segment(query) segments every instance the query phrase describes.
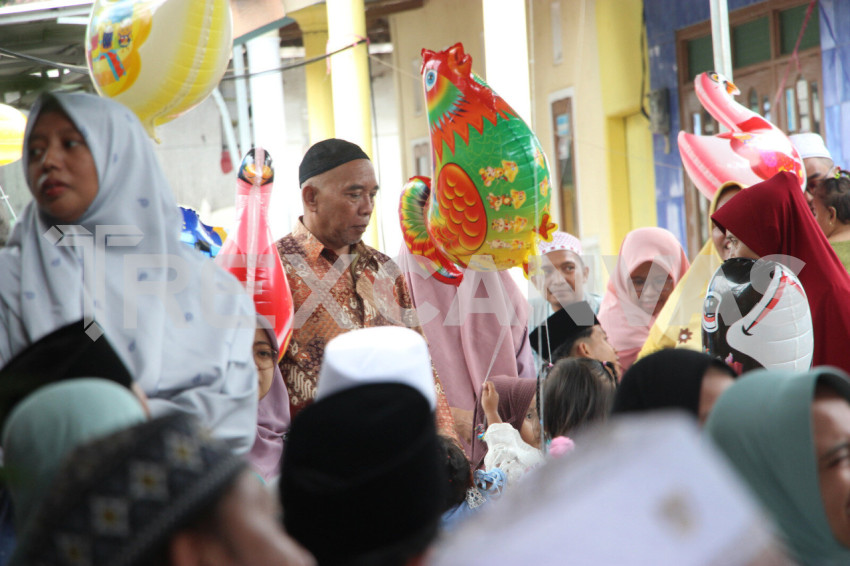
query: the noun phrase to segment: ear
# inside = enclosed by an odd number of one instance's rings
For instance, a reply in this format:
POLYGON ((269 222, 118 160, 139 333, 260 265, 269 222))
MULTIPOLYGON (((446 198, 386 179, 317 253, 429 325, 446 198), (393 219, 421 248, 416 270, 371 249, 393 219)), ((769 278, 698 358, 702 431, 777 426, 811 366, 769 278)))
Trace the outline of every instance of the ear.
POLYGON ((830 223, 832 223, 836 220, 837 216, 837 212, 835 208, 836 207, 829 207, 828 210, 828 215, 830 223))
POLYGON ((591 358, 589 347, 585 340, 580 340, 574 345, 575 357, 580 357, 591 358))
POLYGON ((301 188, 302 194, 302 200, 305 210, 308 210, 315 213, 317 209, 317 201, 319 189, 312 185, 308 184, 301 188))
POLYGON ((583 271, 584 282, 586 282, 588 280, 589 274, 589 266, 584 266, 583 271))

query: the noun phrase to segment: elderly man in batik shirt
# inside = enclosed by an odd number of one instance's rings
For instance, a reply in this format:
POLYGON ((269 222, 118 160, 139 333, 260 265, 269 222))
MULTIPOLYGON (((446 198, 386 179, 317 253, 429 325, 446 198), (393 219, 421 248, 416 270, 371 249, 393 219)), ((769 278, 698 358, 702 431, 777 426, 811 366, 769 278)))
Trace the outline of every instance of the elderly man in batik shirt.
MULTIPOLYGON (((333 337, 353 329, 377 326, 405 326, 422 333, 405 280, 396 264, 386 255, 360 241, 370 220, 378 187, 371 161, 359 146, 343 140, 329 138, 312 146, 305 155, 299 168, 304 214, 292 232, 278 241, 277 246, 292 292, 295 310, 294 329, 291 340, 280 366, 289 393, 292 416, 313 401, 325 346, 333 337)), ((437 426, 441 433, 456 437, 451 414, 438 377, 434 371, 435 388, 437 393, 437 426)))

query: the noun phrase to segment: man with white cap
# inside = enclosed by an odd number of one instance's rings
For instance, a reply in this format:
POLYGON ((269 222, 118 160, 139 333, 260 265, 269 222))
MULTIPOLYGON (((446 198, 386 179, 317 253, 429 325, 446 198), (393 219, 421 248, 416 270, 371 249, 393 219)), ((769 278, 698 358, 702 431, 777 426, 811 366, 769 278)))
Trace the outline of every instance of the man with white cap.
POLYGON ((591 307, 594 313, 598 313, 602 297, 584 290, 589 276, 589 268, 582 259, 582 245, 578 238, 566 232, 555 231, 550 242, 542 242, 538 245, 540 254, 536 259, 542 274, 535 277, 534 281, 537 288, 546 300, 546 305, 532 300, 531 304, 533 312, 528 328, 533 328, 540 324, 548 317, 570 304, 585 300, 591 307))
POLYGON ((834 161, 821 136, 816 133, 805 133, 793 134, 788 137, 802 158, 807 176, 807 183, 805 195, 810 207, 813 207, 813 198, 812 191, 820 180, 826 176, 834 168, 834 161))
POLYGON ((280 484, 283 519, 287 532, 314 554, 321 565, 400 565, 420 563, 436 536, 448 482, 439 454, 433 414, 436 404, 427 345, 420 335, 408 329, 386 327, 355 330, 332 339, 326 347, 315 402, 299 413, 290 430, 280 484))

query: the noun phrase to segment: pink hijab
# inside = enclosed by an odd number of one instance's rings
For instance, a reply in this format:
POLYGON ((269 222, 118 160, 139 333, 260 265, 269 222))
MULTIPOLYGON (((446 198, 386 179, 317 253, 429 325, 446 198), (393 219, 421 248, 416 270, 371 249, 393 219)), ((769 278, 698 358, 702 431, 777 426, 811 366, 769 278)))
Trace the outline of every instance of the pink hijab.
POLYGON ((624 371, 634 362, 646 339, 655 317, 645 312, 634 300, 636 298, 631 278, 631 272, 644 263, 649 262, 653 263, 650 275, 660 268, 671 277, 675 286, 688 270, 689 262, 680 244, 673 234, 662 228, 650 227, 637 229, 628 233, 622 243, 615 271, 611 276, 600 309, 598 318, 610 341, 618 352, 621 364, 624 371))
POLYGON ((441 283, 429 275, 403 244, 397 261, 405 276, 410 293, 428 343, 432 361, 442 382, 449 406, 472 411, 476 406, 477 396, 486 377, 497 375, 534 378, 536 374, 528 334, 528 303, 507 271, 483 272, 466 270, 462 283, 457 287, 441 283))
MULTIPOLYGON (((280 465, 284 447, 284 435, 289 429, 290 421, 289 396, 278 364, 274 364, 274 375, 270 389, 264 398, 259 401, 257 433, 253 446, 247 457, 254 470, 268 483, 280 475, 280 465)), ((277 351, 278 345, 273 330, 265 329, 273 348, 277 351)))

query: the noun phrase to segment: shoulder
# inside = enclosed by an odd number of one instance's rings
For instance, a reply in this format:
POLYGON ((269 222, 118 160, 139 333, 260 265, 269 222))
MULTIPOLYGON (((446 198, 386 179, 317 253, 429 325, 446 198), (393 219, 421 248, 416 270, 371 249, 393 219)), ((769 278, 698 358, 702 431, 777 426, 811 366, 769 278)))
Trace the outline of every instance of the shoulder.
POLYGON ((287 254, 292 254, 294 253, 303 255, 303 248, 298 239, 294 233, 290 233, 276 241, 275 245, 280 255, 287 254))

